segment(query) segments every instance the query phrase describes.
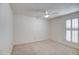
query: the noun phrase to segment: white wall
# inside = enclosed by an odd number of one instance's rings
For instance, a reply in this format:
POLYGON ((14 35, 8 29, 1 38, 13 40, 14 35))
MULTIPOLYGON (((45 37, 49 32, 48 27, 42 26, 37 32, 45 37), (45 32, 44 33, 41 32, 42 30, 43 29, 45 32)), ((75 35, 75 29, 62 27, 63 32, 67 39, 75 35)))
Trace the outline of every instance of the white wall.
POLYGON ((50 19, 50 36, 49 34, 50 38, 51 39, 57 41, 64 44, 69 45, 76 48, 79 48, 79 43, 77 44, 71 43, 66 41, 65 36, 65 23, 66 19, 79 18, 79 12, 77 12, 72 14, 66 15, 52 19, 50 19))
POLYGON ((6 4, 1 3, 3 4, 0 4, 0 54, 10 54, 12 49, 12 45, 13 35, 13 17, 12 12, 10 6, 11 5, 4 3, 6 4))
POLYGON ((14 24, 14 34, 15 44, 20 44, 27 43, 34 42, 42 40, 44 40, 48 39, 48 20, 44 19, 41 19, 29 16, 23 15, 15 15, 14 24))

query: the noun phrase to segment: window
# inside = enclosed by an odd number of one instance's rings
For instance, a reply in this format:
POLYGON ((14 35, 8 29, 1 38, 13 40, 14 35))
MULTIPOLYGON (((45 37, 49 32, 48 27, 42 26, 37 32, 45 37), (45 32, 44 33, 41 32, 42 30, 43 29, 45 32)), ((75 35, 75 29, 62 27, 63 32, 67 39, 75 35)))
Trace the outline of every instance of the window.
POLYGON ((78 19, 76 18, 74 19, 72 19, 66 20, 66 40, 70 42, 77 43, 78 43, 78 29, 79 31, 78 24, 78 19))

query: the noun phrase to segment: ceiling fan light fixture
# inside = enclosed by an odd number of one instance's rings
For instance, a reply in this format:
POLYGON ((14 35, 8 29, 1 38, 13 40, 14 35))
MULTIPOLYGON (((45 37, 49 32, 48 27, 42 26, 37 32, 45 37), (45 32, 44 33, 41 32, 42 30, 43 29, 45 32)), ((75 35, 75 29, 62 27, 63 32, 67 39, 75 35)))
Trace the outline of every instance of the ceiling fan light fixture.
POLYGON ((45 18, 48 18, 50 16, 48 15, 44 15, 45 18))

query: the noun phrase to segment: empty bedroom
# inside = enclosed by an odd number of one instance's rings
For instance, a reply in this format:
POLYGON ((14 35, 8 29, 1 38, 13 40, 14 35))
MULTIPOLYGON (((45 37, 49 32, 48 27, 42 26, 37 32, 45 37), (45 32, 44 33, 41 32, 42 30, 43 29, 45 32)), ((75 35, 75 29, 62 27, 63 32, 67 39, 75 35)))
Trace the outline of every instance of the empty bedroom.
POLYGON ((0 3, 0 55, 78 55, 79 53, 79 3, 0 3))

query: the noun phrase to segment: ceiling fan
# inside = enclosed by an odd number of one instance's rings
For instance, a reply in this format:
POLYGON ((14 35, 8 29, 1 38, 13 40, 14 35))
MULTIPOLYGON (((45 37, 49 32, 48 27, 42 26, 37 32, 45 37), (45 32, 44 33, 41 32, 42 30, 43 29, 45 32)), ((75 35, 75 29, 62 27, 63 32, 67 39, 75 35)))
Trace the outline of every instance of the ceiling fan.
POLYGON ((52 16, 53 15, 58 14, 58 12, 56 11, 48 10, 47 9, 44 13, 43 17, 46 18, 48 18, 52 16))
POLYGON ((47 18, 50 16, 48 11, 46 9, 44 17, 47 18))
POLYGON ((58 12, 54 10, 53 11, 51 10, 46 10, 44 11, 38 15, 36 15, 40 18, 50 18, 54 15, 59 13, 58 12))

